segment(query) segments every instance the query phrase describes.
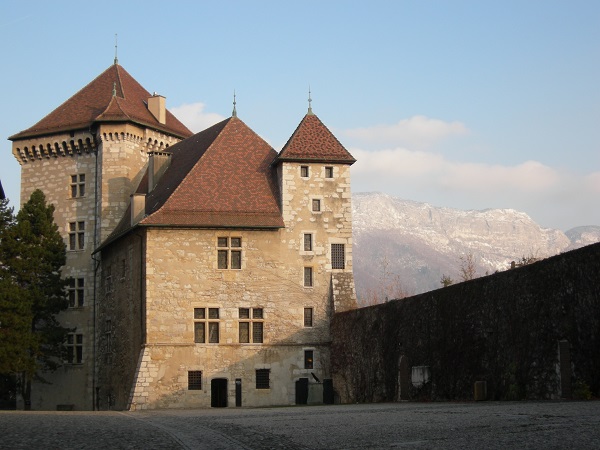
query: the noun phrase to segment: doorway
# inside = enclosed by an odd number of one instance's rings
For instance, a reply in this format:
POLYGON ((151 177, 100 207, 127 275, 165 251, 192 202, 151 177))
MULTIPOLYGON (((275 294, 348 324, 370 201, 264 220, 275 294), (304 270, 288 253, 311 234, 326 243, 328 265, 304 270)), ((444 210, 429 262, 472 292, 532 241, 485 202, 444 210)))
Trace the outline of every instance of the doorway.
POLYGON ((223 378, 216 378, 211 380, 211 407, 227 407, 227 379, 223 378))

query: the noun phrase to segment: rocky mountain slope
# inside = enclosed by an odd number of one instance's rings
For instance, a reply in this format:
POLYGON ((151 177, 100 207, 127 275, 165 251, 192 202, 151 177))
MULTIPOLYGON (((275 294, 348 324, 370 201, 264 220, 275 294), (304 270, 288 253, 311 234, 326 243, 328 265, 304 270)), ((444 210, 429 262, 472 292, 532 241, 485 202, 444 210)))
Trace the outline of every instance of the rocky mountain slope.
POLYGON ((379 193, 359 193, 353 195, 353 262, 357 293, 362 305, 429 291, 440 287, 443 274, 455 280, 460 280, 461 259, 472 257, 478 276, 508 269, 512 261, 518 261, 523 258, 543 258, 596 242, 600 241, 600 227, 592 226, 574 228, 566 233, 559 230, 541 228, 525 213, 510 209, 491 209, 480 211, 464 211, 405 200, 379 193))

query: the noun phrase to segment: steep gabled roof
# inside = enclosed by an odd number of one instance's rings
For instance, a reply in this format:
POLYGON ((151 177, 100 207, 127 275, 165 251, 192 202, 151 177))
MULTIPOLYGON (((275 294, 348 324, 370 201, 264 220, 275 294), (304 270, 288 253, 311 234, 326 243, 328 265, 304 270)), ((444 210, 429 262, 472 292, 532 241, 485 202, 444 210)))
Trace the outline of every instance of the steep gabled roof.
MULTIPOLYGON (((146 194, 146 217, 138 223, 142 226, 157 226, 203 228, 279 228, 284 226, 279 203, 279 194, 275 170, 270 166, 277 153, 242 121, 236 117, 231 117, 169 148, 172 155, 169 166, 152 192, 147 193, 147 172, 143 177, 137 192, 146 194)), ((100 248, 104 247, 131 229, 129 208, 121 222, 100 248)))
POLYGON ((276 162, 286 161, 297 162, 318 162, 333 163, 352 164, 356 161, 314 113, 307 113, 293 134, 280 152, 276 162))
POLYGON ((85 129, 97 122, 132 122, 162 131, 181 138, 185 138, 192 135, 189 129, 167 110, 165 124, 161 124, 147 108, 147 101, 151 94, 145 89, 123 68, 117 64, 113 64, 91 82, 53 111, 33 126, 10 137, 13 140, 51 134, 70 130, 85 129))

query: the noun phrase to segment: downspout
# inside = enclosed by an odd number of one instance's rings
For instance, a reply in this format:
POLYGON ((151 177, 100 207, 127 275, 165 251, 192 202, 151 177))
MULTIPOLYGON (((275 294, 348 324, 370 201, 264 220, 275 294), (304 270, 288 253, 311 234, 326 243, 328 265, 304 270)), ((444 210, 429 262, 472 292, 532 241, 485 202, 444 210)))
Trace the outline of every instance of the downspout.
MULTIPOLYGON (((96 359, 97 345, 97 326, 96 322, 97 294, 97 284, 98 270, 100 266, 100 260, 96 258, 95 253, 92 252, 91 258, 94 262, 93 281, 93 358, 92 391, 92 408, 94 411, 98 410, 98 395, 96 391, 97 387, 97 363, 96 359)), ((90 128, 90 131, 93 137, 95 148, 95 179, 94 200, 94 216, 95 220, 94 227, 94 246, 98 246, 98 192, 99 188, 98 175, 98 144, 96 138, 96 132, 90 128)))

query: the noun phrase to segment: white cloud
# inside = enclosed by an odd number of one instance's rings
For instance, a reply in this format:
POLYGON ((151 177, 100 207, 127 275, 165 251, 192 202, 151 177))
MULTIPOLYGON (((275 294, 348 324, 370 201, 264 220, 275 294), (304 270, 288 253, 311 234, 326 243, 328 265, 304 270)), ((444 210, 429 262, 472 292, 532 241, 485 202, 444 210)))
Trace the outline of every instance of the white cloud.
POLYGON ((348 139, 356 141, 367 147, 379 146, 383 145, 388 146, 406 146, 420 148, 424 148, 429 146, 434 143, 452 136, 468 135, 469 131, 463 123, 455 121, 453 122, 447 122, 437 119, 432 119, 421 115, 417 115, 408 119, 404 119, 392 125, 378 125, 367 127, 344 130, 340 134, 348 139))
POLYGON ((183 123, 192 131, 195 133, 203 130, 225 119, 225 117, 215 113, 208 113, 204 111, 205 105, 204 103, 198 102, 199 103, 185 104, 171 108, 170 111, 183 123))
POLYGON ((350 150, 357 161, 352 168, 352 178, 353 192, 363 192, 378 191, 410 200, 421 201, 436 205, 465 209, 510 208, 526 212, 543 226, 566 229, 583 224, 600 224, 600 214, 597 203, 600 193, 600 172, 591 173, 583 176, 547 166, 537 161, 527 161, 514 165, 505 165, 451 161, 440 154, 417 151, 400 148, 372 151, 355 148, 350 150))

